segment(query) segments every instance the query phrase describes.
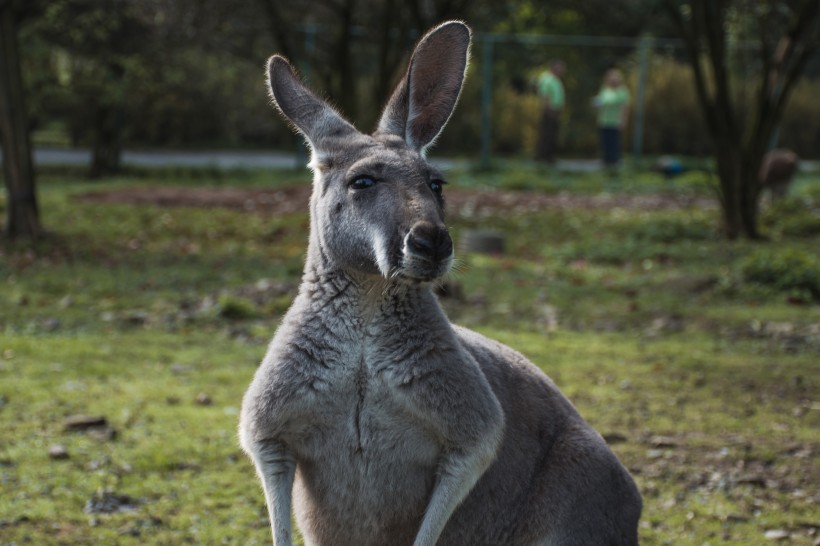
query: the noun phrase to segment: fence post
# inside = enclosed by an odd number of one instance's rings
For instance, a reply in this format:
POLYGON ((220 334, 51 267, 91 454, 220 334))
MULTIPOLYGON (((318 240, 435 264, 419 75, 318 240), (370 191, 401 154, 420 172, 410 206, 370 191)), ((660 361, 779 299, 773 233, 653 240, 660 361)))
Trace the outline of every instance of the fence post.
POLYGON ((491 147, 491 113, 492 91, 492 72, 494 39, 494 35, 490 33, 482 33, 481 38, 483 43, 482 56, 482 85, 481 96, 482 100, 481 115, 481 166, 486 168, 490 165, 491 147))
POLYGON ((633 155, 635 159, 640 160, 642 156, 644 121, 645 93, 649 61, 652 48, 652 37, 646 34, 641 37, 639 44, 639 75, 636 93, 633 124, 633 155))

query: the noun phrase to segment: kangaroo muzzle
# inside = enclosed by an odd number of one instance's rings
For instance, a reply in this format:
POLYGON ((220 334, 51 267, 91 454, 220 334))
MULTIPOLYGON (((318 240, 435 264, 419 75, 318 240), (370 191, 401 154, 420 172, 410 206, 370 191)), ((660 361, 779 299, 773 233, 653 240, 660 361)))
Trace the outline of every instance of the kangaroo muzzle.
POLYGON ((453 252, 453 242, 445 225, 437 225, 427 221, 416 222, 408 233, 405 239, 403 262, 405 272, 412 277, 428 280, 444 275, 449 269, 452 262, 453 252))
POLYGON ((437 226, 429 222, 419 222, 413 226, 407 237, 407 249, 417 256, 426 258, 434 263, 438 263, 450 258, 453 252, 453 247, 452 240, 446 227, 442 226, 437 226))

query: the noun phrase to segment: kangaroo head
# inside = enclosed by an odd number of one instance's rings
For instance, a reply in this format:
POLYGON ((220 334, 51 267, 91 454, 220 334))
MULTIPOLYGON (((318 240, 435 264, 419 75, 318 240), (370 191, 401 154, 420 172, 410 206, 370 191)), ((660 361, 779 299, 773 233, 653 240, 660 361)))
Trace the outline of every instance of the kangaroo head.
POLYGON ((323 268, 336 269, 410 282, 429 281, 444 275, 452 264, 453 244, 444 221, 443 176, 425 160, 425 150, 432 144, 447 122, 459 97, 467 67, 471 30, 461 22, 448 22, 437 27, 424 36, 416 46, 406 73, 388 102, 375 132, 369 135, 360 132, 329 105, 310 91, 299 79, 286 59, 275 55, 268 62, 268 81, 271 95, 278 109, 306 139, 311 149, 310 167, 315 171, 311 200, 311 240, 308 260, 318 260, 323 268))

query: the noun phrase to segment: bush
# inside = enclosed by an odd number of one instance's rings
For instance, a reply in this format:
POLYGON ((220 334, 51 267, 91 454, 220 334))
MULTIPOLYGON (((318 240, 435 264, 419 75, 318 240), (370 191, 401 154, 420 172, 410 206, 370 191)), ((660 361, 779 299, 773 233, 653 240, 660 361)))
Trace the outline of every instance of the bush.
POLYGON ((767 228, 773 237, 812 237, 820 234, 820 207, 810 198, 789 197, 775 202, 761 216, 761 225, 767 228))
MULTIPOLYGON (((670 153, 701 156, 711 154, 711 145, 703 114, 697 98, 691 69, 689 65, 661 55, 655 55, 650 68, 645 95, 645 109, 644 152, 652 154, 670 153)), ((820 104, 816 99, 820 91, 820 79, 803 78, 796 86, 789 98, 778 133, 780 147, 792 149, 802 158, 816 157, 820 146, 820 135, 816 121, 820 115, 820 104)), ((751 122, 753 116, 748 107, 753 94, 740 85, 736 91, 735 101, 741 121, 751 122)), ((632 73, 630 80, 630 89, 637 90, 637 73, 632 73)))
POLYGON ((670 243, 683 240, 698 241, 711 240, 715 239, 715 228, 709 221, 700 219, 694 220, 687 220, 675 218, 670 218, 641 223, 635 227, 632 234, 637 240, 660 243, 670 243))
POLYGON ((229 320, 237 320, 235 321, 250 319, 256 317, 258 314, 256 307, 252 302, 247 299, 226 295, 219 298, 218 307, 218 311, 219 317, 229 320))
POLYGON ((495 91, 493 108, 496 113, 493 128, 493 145, 494 151, 505 155, 518 155, 523 154, 527 157, 532 157, 536 143, 540 113, 539 98, 533 94, 523 94, 515 92, 512 88, 506 87, 495 91))
MULTIPOLYGON (((696 94, 691 69, 688 64, 682 63, 657 55, 652 62, 645 95, 645 119, 644 148, 647 153, 658 154, 670 153, 694 155, 708 154, 710 145, 707 130, 696 94)), ((636 80, 633 89, 637 86, 636 80)))
POLYGON ((780 137, 779 146, 793 150, 800 158, 817 158, 820 147, 820 133, 817 122, 820 117, 820 106, 816 98, 820 95, 820 78, 809 79, 805 77, 798 82, 789 98, 780 127, 778 135, 780 137))
POLYGON ((792 294, 802 300, 810 299, 820 302, 820 259, 806 252, 795 249, 772 250, 768 249, 754 252, 741 262, 740 267, 741 274, 745 282, 761 285, 792 294))
POLYGON ((584 258, 594 263, 606 265, 616 265, 620 266, 629 262, 641 262, 652 258, 655 254, 656 249, 652 245, 648 245, 633 238, 627 238, 622 240, 614 240, 597 242, 593 242, 579 246, 575 258, 584 258))

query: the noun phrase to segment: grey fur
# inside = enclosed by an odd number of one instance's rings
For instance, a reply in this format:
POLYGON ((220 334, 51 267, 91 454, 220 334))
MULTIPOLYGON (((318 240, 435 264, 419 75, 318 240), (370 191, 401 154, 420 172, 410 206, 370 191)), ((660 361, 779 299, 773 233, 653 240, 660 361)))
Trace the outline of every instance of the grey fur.
POLYGON ((285 59, 274 56, 269 63, 269 84, 276 105, 311 144, 314 176, 309 244, 302 284, 244 398, 240 426, 240 443, 255 463, 267 500, 275 545, 291 545, 291 501, 306 544, 324 546, 637 545, 637 526, 642 498, 627 471, 547 377, 519 353, 468 330, 450 324, 430 289, 430 282, 444 275, 452 262, 452 245, 444 223, 443 203, 435 190, 441 177, 422 155, 446 123, 461 91, 471 34, 464 23, 448 22, 428 32, 416 48, 407 73, 390 100, 375 134, 362 134, 302 85, 285 59), (352 182, 363 175, 376 182, 368 188, 352 182))

